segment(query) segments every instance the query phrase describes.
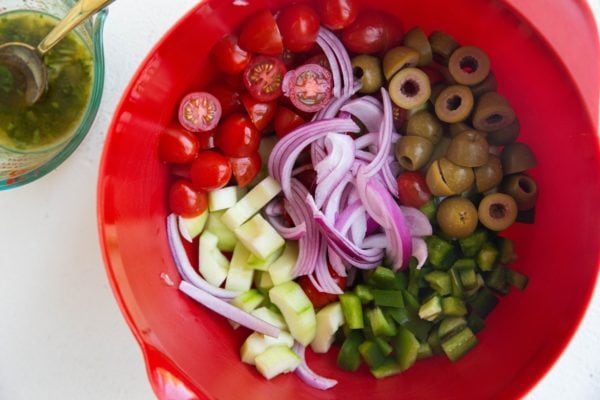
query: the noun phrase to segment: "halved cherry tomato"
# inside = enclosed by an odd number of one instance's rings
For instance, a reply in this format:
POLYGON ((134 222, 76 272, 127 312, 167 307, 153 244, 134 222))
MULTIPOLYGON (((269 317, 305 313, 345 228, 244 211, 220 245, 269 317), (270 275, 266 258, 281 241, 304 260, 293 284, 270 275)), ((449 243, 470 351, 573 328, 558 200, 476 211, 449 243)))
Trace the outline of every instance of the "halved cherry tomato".
POLYGON ((179 120, 183 127, 193 132, 207 131, 212 129, 217 126, 222 114, 222 109, 219 100, 213 95, 207 92, 194 92, 185 96, 181 102, 179 110, 179 120))
POLYGON ((403 172, 397 177, 399 201, 402 205, 419 208, 429 201, 431 197, 431 194, 428 188, 425 178, 421 173, 415 172, 403 172))
POLYGON ((190 173, 192 182, 195 188, 209 192, 223 187, 228 183, 231 178, 232 172, 231 165, 228 159, 217 151, 207 150, 199 153, 196 159, 192 164, 190 173))
POLYGON ((317 3, 317 8, 323 25, 328 28, 334 30, 342 29, 352 24, 358 15, 358 5, 356 0, 319 0, 317 3))
POLYGON ((286 48, 293 52, 305 52, 311 49, 314 45, 319 32, 320 24, 319 16, 314 9, 307 5, 301 4, 293 4, 284 8, 280 13, 277 20, 277 24, 282 37, 283 43, 286 48))
POLYGON ((236 35, 231 34, 224 37, 213 46, 210 53, 210 58, 221 71, 228 74, 238 74, 242 72, 249 62, 252 55, 238 46, 238 39, 236 35))
POLYGON ((206 192, 201 190, 195 190, 192 186, 191 182, 181 179, 176 181, 170 186, 168 199, 170 211, 179 216, 186 218, 191 218, 200 214, 206 210, 208 205, 208 201, 206 192))
POLYGON ((240 92, 229 84, 220 79, 218 79, 208 86, 205 90, 215 96, 220 102, 222 110, 222 117, 225 117, 236 111, 242 111, 243 109, 240 99, 240 92))
POLYGON ((178 164, 191 162, 195 159, 198 153, 200 145, 198 138, 192 133, 175 124, 170 125, 160 134, 158 142, 158 156, 163 162, 174 163, 178 164))
POLYGON ((286 78, 287 85, 287 93, 294 106, 300 110, 307 112, 315 112, 320 110, 326 106, 331 99, 333 85, 331 72, 317 64, 306 64, 292 71, 291 70, 289 79, 286 78))
MULTIPOLYGON (((312 303, 315 308, 320 308, 330 303, 337 301, 338 295, 320 292, 318 289, 317 290, 308 276, 301 276, 298 280, 298 284, 300 285, 304 292, 312 303)), ((338 276, 329 266, 329 268, 331 275, 334 280, 342 290, 346 287, 347 278, 338 276)))
POLYGON ((269 124, 273 120, 277 106, 276 101, 266 102, 259 102, 246 92, 241 95, 241 100, 253 124, 259 131, 263 131, 269 124))
POLYGON ((260 153, 256 152, 247 157, 237 158, 230 158, 233 175, 239 187, 245 187, 253 181, 260 171, 262 164, 260 153))
POLYGON ((241 29, 238 43, 241 48, 249 52, 274 56, 281 55, 284 49, 281 35, 275 19, 272 13, 267 9, 263 9, 246 19, 241 29))
POLYGON ((305 120, 296 113, 288 108, 280 105, 277 108, 274 119, 274 127, 276 135, 280 138, 282 138, 290 132, 295 129, 299 126, 305 123, 305 120))
POLYGON ((219 126, 215 138, 217 146, 222 150, 224 154, 230 157, 246 157, 257 151, 259 147, 261 138, 261 133, 255 127, 249 117, 243 114, 235 113, 226 118, 219 126))
POLYGON ((243 77, 245 86, 250 94, 259 101, 267 102, 277 99, 282 93, 282 82, 287 70, 281 59, 268 56, 255 56, 245 70, 243 77))
POLYGON ((402 23, 395 17, 387 13, 375 10, 371 10, 360 14, 355 21, 342 32, 342 41, 347 48, 355 53, 366 54, 377 53, 387 50, 398 43, 403 34, 402 23))

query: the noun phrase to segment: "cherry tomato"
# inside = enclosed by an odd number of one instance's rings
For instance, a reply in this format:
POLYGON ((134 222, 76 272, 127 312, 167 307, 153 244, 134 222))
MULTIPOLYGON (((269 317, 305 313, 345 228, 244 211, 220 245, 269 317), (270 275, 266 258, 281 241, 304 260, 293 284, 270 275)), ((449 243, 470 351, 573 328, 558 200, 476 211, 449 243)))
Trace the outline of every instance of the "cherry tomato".
POLYGON ((316 64, 330 71, 331 71, 331 67, 330 66, 329 61, 326 56, 322 53, 321 54, 317 54, 309 58, 305 63, 308 64, 316 64))
POLYGON ((290 132, 295 129, 299 126, 305 123, 305 120, 296 113, 288 108, 284 106, 278 106, 275 113, 274 122, 274 127, 276 135, 280 138, 282 138, 290 132))
POLYGON ((230 85, 219 79, 207 87, 206 91, 212 94, 218 99, 222 109, 222 118, 234 112, 243 110, 240 100, 240 92, 230 85))
POLYGON ((317 3, 317 8, 323 25, 328 28, 333 30, 337 30, 345 28, 354 22, 358 15, 358 5, 356 0, 319 0, 317 3))
POLYGON ((421 173, 415 172, 402 172, 397 179, 398 187, 399 202, 406 206, 418 208, 422 207, 431 198, 431 194, 428 188, 425 178, 421 173))
POLYGON ((198 153, 200 145, 198 138, 192 133, 175 124, 174 124, 169 126, 160 134, 158 144, 158 157, 164 162, 180 164, 181 163, 187 163, 193 161, 196 157, 198 153))
POLYGON ((406 114, 407 114, 407 110, 398 106, 394 104, 392 104, 392 106, 394 126, 396 130, 401 131, 402 130, 407 119, 406 114))
POLYGON ((210 130, 217 126, 222 114, 222 109, 219 100, 213 95, 207 92, 193 92, 184 97, 180 104, 179 113, 179 120, 183 127, 193 132, 197 132, 210 130))
POLYGON ((277 22, 282 38, 284 46, 292 52, 305 52, 311 49, 314 45, 319 32, 320 26, 319 16, 314 9, 307 5, 301 4, 294 4, 284 8, 278 16, 277 22))
POLYGON ((241 48, 249 52, 274 56, 281 55, 284 49, 281 35, 275 19, 272 13, 268 9, 264 9, 249 17, 244 23, 241 29, 238 43, 241 48))
POLYGON ((256 152, 247 157, 237 158, 230 158, 233 176, 234 176, 239 187, 244 187, 254 180, 260 171, 262 164, 260 153, 256 152))
MULTIPOLYGON (((320 292, 313 284, 308 276, 301 276, 298 280, 298 284, 300 285, 304 292, 312 303, 315 308, 320 308, 330 303, 337 301, 338 295, 320 292)), ((334 280, 342 290, 346 285, 346 278, 338 276, 329 266, 329 270, 334 280)))
POLYGON ((191 163, 187 163, 185 164, 174 164, 170 166, 170 173, 176 177, 181 178, 188 180, 191 180, 191 163))
POLYGON ((181 179, 174 182, 169 189, 169 207, 172 213, 185 218, 191 218, 200 214, 206 210, 208 205, 208 201, 206 192, 199 190, 195 190, 190 182, 186 180, 181 179))
POLYGON ((232 173, 231 165, 229 161, 226 157, 215 151, 207 150, 200 153, 191 166, 191 179, 194 187, 209 192, 224 187, 230 180, 232 173))
POLYGON ((266 102, 259 102, 250 95, 246 93, 241 95, 242 103, 255 127, 260 131, 264 130, 274 118, 277 105, 276 101, 266 102))
POLYGON ((215 130, 210 130, 212 131, 201 132, 197 134, 197 138, 199 142, 199 149, 200 151, 205 150, 212 149, 216 147, 215 142, 215 130))
POLYGON ((215 139, 218 147, 222 150, 224 154, 230 157, 246 157, 257 151, 259 147, 261 138, 261 134, 256 128, 248 116, 239 113, 235 113, 226 118, 218 127, 215 139))
POLYGON ((288 70, 280 59, 274 57, 264 56, 255 56, 245 70, 243 78, 244 84, 248 91, 256 100, 264 102, 272 101, 278 98, 282 93, 282 84, 284 76, 288 70))
POLYGON ((238 74, 242 72, 249 62, 251 58, 250 54, 238 46, 238 37, 232 34, 224 37, 218 42, 215 44, 210 53, 210 58, 221 71, 227 74, 238 74))
POLYGON ((320 110, 326 106, 331 99, 333 86, 331 73, 326 69, 317 64, 306 64, 290 72, 289 79, 286 77, 287 89, 287 93, 294 106, 300 110, 307 112, 315 112, 320 110))
POLYGON ((355 21, 342 32, 342 41, 347 48, 355 53, 366 54, 378 53, 387 50, 398 43, 403 33, 402 24, 398 19, 391 15, 380 11, 371 10, 360 14, 355 21))

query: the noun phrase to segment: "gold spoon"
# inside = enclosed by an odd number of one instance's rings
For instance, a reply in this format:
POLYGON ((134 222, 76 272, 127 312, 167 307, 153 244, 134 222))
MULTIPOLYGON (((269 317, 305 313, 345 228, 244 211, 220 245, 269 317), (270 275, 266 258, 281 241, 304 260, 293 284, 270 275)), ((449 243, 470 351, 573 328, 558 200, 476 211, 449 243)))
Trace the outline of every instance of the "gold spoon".
POLYGON ((43 61, 43 56, 72 30, 89 17, 95 14, 115 0, 80 0, 68 13, 36 47, 20 42, 11 42, 0 45, 0 64, 7 66, 14 74, 18 73, 25 77, 26 89, 24 95, 25 104, 31 105, 38 101, 46 90, 48 85, 47 68, 43 61))

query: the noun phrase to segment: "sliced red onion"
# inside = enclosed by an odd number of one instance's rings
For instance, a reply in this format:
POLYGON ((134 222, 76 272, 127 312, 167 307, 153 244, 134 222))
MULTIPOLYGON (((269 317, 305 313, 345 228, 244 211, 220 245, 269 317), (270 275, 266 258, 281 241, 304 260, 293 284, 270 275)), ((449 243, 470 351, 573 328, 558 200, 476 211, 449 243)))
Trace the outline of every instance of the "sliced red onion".
POLYGON ((342 79, 338 62, 333 50, 326 39, 322 36, 320 31, 318 36, 316 42, 321 48, 329 63, 331 70, 333 82, 333 93, 334 97, 340 97, 342 92, 342 79))
POLYGON ((378 173, 384 165, 388 159, 391 147, 393 131, 393 114, 391 100, 387 91, 382 87, 381 91, 383 102, 383 117, 379 131, 378 141, 377 145, 378 149, 377 153, 375 157, 364 170, 363 174, 368 177, 372 177, 378 173))
POLYGON ((399 206, 385 187, 378 179, 373 179, 368 177, 363 172, 363 168, 358 170, 357 179, 357 186, 358 192, 369 215, 378 223, 382 226, 388 238, 389 244, 388 255, 392 261, 394 271, 398 270, 408 265, 412 251, 412 244, 410 231, 407 225, 406 220, 399 206))
POLYGON ((225 301, 206 292, 192 285, 185 281, 180 281, 179 290, 207 308, 228 319, 252 330, 272 337, 278 337, 280 333, 280 329, 260 319, 241 309, 230 304, 225 301))
POLYGON ((368 236, 364 239, 364 243, 363 243, 365 247, 371 247, 380 248, 384 249, 388 247, 389 243, 386 235, 384 234, 373 234, 375 235, 368 236))
POLYGON ((286 197, 291 195, 291 191, 290 180, 295 162, 301 152, 307 146, 312 142, 323 137, 332 132, 358 132, 359 128, 351 119, 337 119, 333 119, 311 122, 307 123, 296 129, 277 142, 269 158, 268 167, 270 175, 282 184, 282 190, 286 197))
POLYGON ((323 208, 325 217, 330 223, 334 223, 340 210, 343 206, 343 196, 347 188, 352 180, 352 176, 348 174, 343 177, 336 187, 333 189, 331 194, 328 198, 323 208))
POLYGON ((354 81, 353 70, 348 52, 337 36, 327 29, 322 27, 319 32, 319 37, 326 41, 337 59, 340 70, 343 83, 342 92, 343 95, 349 95, 352 89, 354 81))
POLYGON ((428 251, 426 243, 422 238, 412 237, 412 256, 415 257, 418 263, 416 268, 419 269, 423 266, 427 259, 428 255, 428 251))
POLYGON ((365 209, 360 200, 352 203, 345 208, 343 210, 338 216, 336 220, 334 225, 336 229, 340 231, 342 235, 346 235, 346 234, 350 229, 355 220, 360 214, 365 212, 365 209))
POLYGON ((321 208, 324 203, 331 193, 334 188, 344 176, 348 174, 354 161, 355 155, 354 141, 349 135, 332 133, 325 137, 325 146, 329 153, 322 161, 315 165, 315 170, 317 173, 317 185, 315 191, 315 202, 318 208, 321 208))
POLYGON ((344 277, 347 276, 347 267, 344 262, 336 252, 329 248, 328 247, 327 254, 329 263, 338 276, 344 277))
POLYGON ((281 217, 265 214, 265 216, 268 221, 273 227, 284 239, 289 240, 300 240, 306 233, 306 224, 307 223, 303 222, 296 226, 290 227, 286 226, 283 222, 281 217))
POLYGON ((333 278, 330 273, 327 261, 327 245, 325 241, 322 242, 319 255, 315 269, 315 277, 321 289, 320 291, 326 293, 339 295, 345 293, 339 286, 333 278))
POLYGON ((179 234, 177 224, 177 216, 172 214, 167 217, 167 236, 172 256, 178 270, 183 280, 204 291, 214 296, 225 299, 232 299, 238 296, 240 292, 223 289, 215 287, 202 278, 196 270, 191 264, 188 257, 179 234))
POLYGON ((274 216, 272 217, 281 216, 283 213, 283 204, 281 200, 282 199, 277 198, 273 200, 266 206, 264 211, 267 216, 274 216))
POLYGON ((383 118, 383 112, 382 107, 376 99, 372 98, 375 102, 367 100, 368 96, 365 96, 349 101, 341 107, 341 111, 347 112, 353 115, 361 121, 366 128, 368 132, 376 132, 379 130, 381 122, 383 118))
POLYGON ((402 212, 406 219, 407 224, 412 236, 415 237, 420 237, 429 236, 433 234, 432 226, 429 220, 425 215, 425 214, 416 208, 411 207, 399 206, 402 212))
POLYGON ((374 131, 370 133, 366 133, 355 139, 355 146, 357 150, 362 150, 371 146, 377 143, 377 141, 378 133, 374 131))
POLYGON ((293 347, 294 352, 300 357, 302 361, 300 365, 294 371, 297 376, 305 383, 310 386, 320 390, 325 390, 329 389, 334 386, 339 382, 333 379, 326 378, 317 374, 309 368, 306 362, 305 355, 305 347, 300 344, 296 342, 293 347))

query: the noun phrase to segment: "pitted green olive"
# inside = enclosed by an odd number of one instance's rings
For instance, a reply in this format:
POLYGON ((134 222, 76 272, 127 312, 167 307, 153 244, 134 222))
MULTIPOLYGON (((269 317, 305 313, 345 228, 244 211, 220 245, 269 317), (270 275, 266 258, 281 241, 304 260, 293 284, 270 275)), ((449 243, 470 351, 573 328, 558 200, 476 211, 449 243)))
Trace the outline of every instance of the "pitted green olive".
POLYGON ((484 197, 480 203, 478 209, 478 214, 480 222, 489 229, 495 231, 503 231, 515 222, 517 215, 517 205, 514 199, 509 195, 502 193, 493 193, 484 197))
POLYGON ((497 82, 494 74, 491 71, 486 78, 481 82, 477 85, 471 86, 471 90, 475 98, 478 98, 485 93, 492 91, 497 91, 497 82))
POLYGON ((501 163, 499 157, 493 154, 489 154, 487 162, 483 165, 474 169, 476 190, 480 193, 485 192, 497 186, 502 182, 503 176, 503 172, 501 163))
POLYGON ((399 71, 404 68, 417 66, 419 59, 419 53, 414 49, 404 46, 399 46, 389 50, 385 55, 383 59, 383 70, 385 78, 389 80, 399 71))
POLYGON ((430 158, 433 151, 433 144, 428 139, 418 136, 402 136, 396 144, 395 153, 398 162, 405 170, 414 171, 419 169, 426 165, 430 158))
POLYGON ((518 210, 523 211, 532 209, 537 201, 538 193, 537 185, 534 179, 529 176, 523 174, 509 175, 501 185, 501 192, 508 194, 514 199, 517 204, 518 210))
POLYGON ((474 173, 472 169, 459 166, 445 158, 441 158, 431 163, 427 171, 426 180, 428 186, 432 194, 436 196, 447 196, 461 193, 469 189, 474 184, 474 173))
POLYGON ((419 136, 427 139, 434 144, 437 144, 440 140, 443 134, 443 128, 442 124, 433 114, 426 110, 422 110, 411 116, 407 123, 406 132, 407 135, 419 136))
POLYGON ((472 121, 474 128, 478 130, 488 132, 500 130, 513 123, 516 117, 512 108, 506 99, 496 92, 486 92, 478 100, 473 114, 472 121))
POLYGON ((412 49, 418 52, 419 54, 418 66, 424 66, 430 64, 432 61, 432 49, 428 39, 422 29, 418 27, 414 27, 405 34, 402 41, 403 45, 412 49))
POLYGON ((510 125, 509 125, 499 130, 488 132, 486 138, 490 145, 499 146, 504 146, 509 144, 515 141, 519 135, 520 131, 520 123, 517 117, 510 125))
POLYGON ((489 74, 490 70, 490 60, 483 50, 474 46, 465 46, 457 49, 452 53, 448 62, 448 69, 455 81, 462 85, 467 85, 471 86, 476 85, 484 81, 489 74))
POLYGON ((427 102, 431 93, 431 86, 428 76, 419 68, 405 68, 396 73, 389 84, 389 94, 393 102, 400 107, 410 110, 421 106, 427 102))
POLYGON ((484 165, 488 161, 489 145, 485 138, 480 133, 475 130, 468 130, 463 132, 462 132, 453 138, 448 149, 446 156, 449 160, 458 165, 465 167, 479 167, 484 165))
POLYGON ((451 137, 454 137, 458 135, 458 134, 468 130, 472 130, 473 128, 468 124, 464 121, 460 121, 462 122, 453 123, 449 125, 449 132, 451 137))
POLYGON ((476 208, 470 200, 459 196, 453 196, 445 199, 439 205, 436 215, 436 219, 442 231, 448 236, 454 238, 463 238, 472 234, 476 229, 478 222, 478 213, 476 208))
POLYGON ((383 84, 383 79, 380 59, 377 57, 369 55, 359 55, 352 59, 353 74, 356 79, 358 79, 362 86, 359 91, 360 93, 369 94, 379 91, 383 84))
POLYGON ((508 175, 525 171, 536 166, 537 162, 536 158, 529 146, 524 143, 516 142, 505 146, 500 156, 503 168, 504 174, 508 175))
POLYGON ((435 113, 442 122, 453 123, 464 121, 470 114, 473 109, 474 103, 474 98, 470 90, 467 86, 459 85, 451 85, 442 90, 437 96, 434 104, 435 106, 435 113))
POLYGON ((429 39, 432 50, 433 55, 433 59, 438 63, 442 65, 447 66, 451 55, 460 45, 453 37, 448 34, 444 32, 439 31, 435 31, 430 34, 429 39))

